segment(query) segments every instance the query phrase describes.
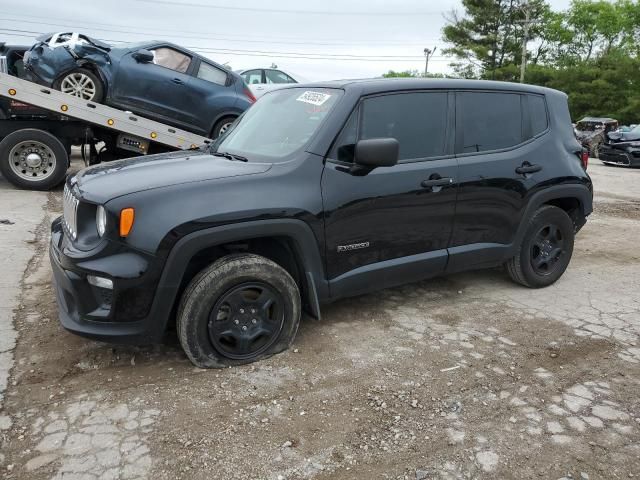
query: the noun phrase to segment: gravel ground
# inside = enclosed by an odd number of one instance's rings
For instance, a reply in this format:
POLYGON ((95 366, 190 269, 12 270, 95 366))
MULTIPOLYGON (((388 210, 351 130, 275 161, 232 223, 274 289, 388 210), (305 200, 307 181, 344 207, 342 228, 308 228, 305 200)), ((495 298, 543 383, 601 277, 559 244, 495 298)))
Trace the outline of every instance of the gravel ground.
MULTIPOLYGON (((293 350, 251 366, 215 371, 194 369, 174 339, 161 346, 135 348, 106 345, 78 338, 63 331, 57 321, 46 248, 48 232, 37 230, 33 256, 24 275, 14 321, 19 337, 14 351, 15 361, 0 416, 11 417, 0 437, 0 477, 15 479, 322 479, 549 478, 598 479, 630 478, 640 476, 640 274, 640 171, 607 167, 594 160, 590 168, 596 189, 595 212, 577 239, 574 258, 565 276, 553 287, 533 291, 512 284, 500 269, 449 276, 343 301, 323 309, 323 321, 304 320, 293 350)), ((49 193, 45 222, 51 220, 60 208, 60 192, 49 193)))

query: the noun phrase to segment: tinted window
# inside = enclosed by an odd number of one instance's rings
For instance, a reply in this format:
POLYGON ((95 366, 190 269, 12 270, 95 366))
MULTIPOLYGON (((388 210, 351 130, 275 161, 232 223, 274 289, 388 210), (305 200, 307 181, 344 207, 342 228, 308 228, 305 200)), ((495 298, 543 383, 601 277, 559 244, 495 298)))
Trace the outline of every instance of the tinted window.
POLYGON ((262 82, 262 71, 258 69, 259 70, 254 70, 248 71, 242 74, 242 76, 244 80, 247 84, 261 84, 262 82))
POLYGON ((265 70, 265 78, 267 84, 277 84, 298 83, 286 74, 280 71, 276 70, 265 70))
POLYGON ((535 95, 528 95, 532 134, 534 137, 546 130, 548 126, 548 120, 545 100, 543 96, 535 95))
POLYGON ((197 77, 203 80, 220 85, 226 85, 227 77, 227 73, 220 69, 206 63, 202 62, 199 67, 197 77))
POLYGON ((463 153, 487 151, 507 148, 517 145, 523 141, 522 126, 522 116, 520 95, 503 93, 466 92, 459 94, 457 113, 458 123, 461 127, 458 133, 462 138, 462 149, 463 153))
POLYGON ((188 69, 191 62, 191 57, 171 48, 161 47, 151 50, 154 55, 153 63, 178 72, 185 73, 188 69))

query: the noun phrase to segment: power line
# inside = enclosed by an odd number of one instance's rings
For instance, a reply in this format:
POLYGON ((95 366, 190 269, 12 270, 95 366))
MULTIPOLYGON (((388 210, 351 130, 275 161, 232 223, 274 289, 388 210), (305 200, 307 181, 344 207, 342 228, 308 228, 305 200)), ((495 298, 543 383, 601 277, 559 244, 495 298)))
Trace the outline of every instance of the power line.
MULTIPOLYGON (((329 60, 388 61, 411 61, 422 58, 421 56, 399 55, 364 55, 342 54, 319 54, 304 52, 287 52, 264 50, 232 49, 209 47, 185 46, 184 48, 199 52, 251 56, 259 56, 266 57, 271 56, 279 58, 290 58, 313 59, 329 60)), ((25 33, 37 35, 41 34, 40 32, 12 29, 0 29, 6 31, 1 34, 20 36, 25 33)), ((101 38, 98 40, 114 43, 127 43, 119 40, 101 38)), ((444 58, 443 61, 449 61, 444 58)), ((431 57, 435 60, 437 58, 431 57)))
MULTIPOLYGON (((90 29, 104 31, 112 33, 121 33, 137 35, 146 35, 150 34, 169 35, 180 38, 207 39, 214 39, 234 41, 241 43, 263 43, 286 44, 290 45, 294 44, 307 45, 334 46, 352 45, 365 46, 373 44, 411 46, 422 45, 422 42, 411 43, 408 41, 386 41, 374 40, 359 42, 353 42, 346 40, 341 40, 334 42, 297 42, 294 40, 302 40, 302 37, 261 37, 253 36, 254 40, 247 40, 248 35, 242 34, 238 34, 226 33, 222 35, 212 35, 207 32, 193 32, 195 35, 174 32, 166 30, 162 32, 149 31, 145 32, 141 30, 139 26, 118 25, 92 22, 87 22, 82 21, 83 25, 89 24, 110 27, 108 29, 90 26, 90 29), (131 28, 138 31, 122 30, 118 30, 112 28, 131 28), (239 39, 229 38, 233 36, 239 36, 239 39)), ((45 22, 29 20, 25 20, 20 16, 14 15, 3 11, 3 15, 15 16, 19 18, 2 18, 1 20, 39 25, 54 26, 75 29, 69 22, 63 19, 49 18, 55 22, 45 22), (55 23, 57 20, 64 23, 55 23)), ((26 17, 35 18, 47 18, 33 15, 29 15, 26 17)), ((434 40, 436 39, 425 38, 421 40, 434 40)), ((146 27, 145 30, 151 30, 146 27)))
POLYGON ((329 11, 307 10, 275 9, 271 9, 256 7, 239 7, 215 4, 209 4, 186 2, 178 2, 166 0, 134 0, 141 3, 152 3, 155 7, 159 4, 183 7, 192 7, 234 11, 255 13, 257 12, 269 14, 285 14, 308 15, 321 15, 358 16, 379 16, 383 17, 398 16, 417 16, 440 15, 442 11, 419 11, 405 12, 389 11, 385 12, 349 11, 329 11))

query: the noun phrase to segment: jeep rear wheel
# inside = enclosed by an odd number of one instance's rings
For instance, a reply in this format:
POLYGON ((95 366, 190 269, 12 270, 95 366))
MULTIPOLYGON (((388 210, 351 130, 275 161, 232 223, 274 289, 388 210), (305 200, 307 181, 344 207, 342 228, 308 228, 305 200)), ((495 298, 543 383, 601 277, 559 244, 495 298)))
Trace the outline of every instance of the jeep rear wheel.
POLYGON ((571 259, 574 243, 574 225, 568 214, 563 210, 554 206, 546 205, 537 210, 529 222, 518 252, 515 256, 506 263, 507 270, 511 278, 516 282, 531 288, 541 288, 552 284, 563 275, 571 259))
POLYGON ((252 253, 223 257, 201 272, 193 279, 183 294, 177 317, 177 331, 183 349, 194 365, 201 368, 219 368, 250 363, 280 352, 288 348, 294 340, 300 321, 301 311, 300 293, 296 283, 286 270, 270 260, 252 253))

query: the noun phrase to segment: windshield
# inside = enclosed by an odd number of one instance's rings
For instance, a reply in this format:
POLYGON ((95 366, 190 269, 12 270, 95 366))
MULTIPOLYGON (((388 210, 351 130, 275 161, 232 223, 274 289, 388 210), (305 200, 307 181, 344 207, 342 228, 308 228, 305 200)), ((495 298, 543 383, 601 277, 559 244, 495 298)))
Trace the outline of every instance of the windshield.
POLYGON ((241 155, 252 161, 281 161, 304 147, 318 130, 323 121, 342 95, 343 90, 324 88, 292 88, 279 90, 266 94, 239 118, 233 128, 215 142, 212 146, 212 152, 225 152, 241 155))
POLYGON ((631 132, 635 133, 640 134, 640 125, 635 126, 632 130, 631 128, 631 132))

